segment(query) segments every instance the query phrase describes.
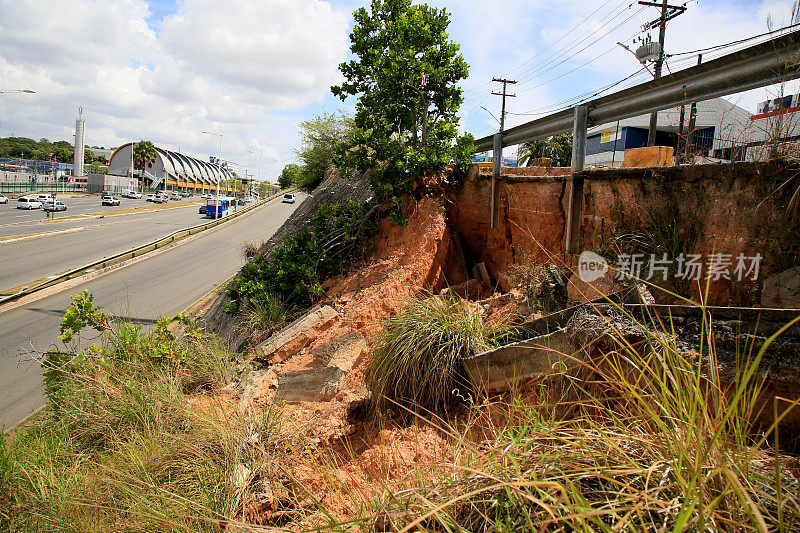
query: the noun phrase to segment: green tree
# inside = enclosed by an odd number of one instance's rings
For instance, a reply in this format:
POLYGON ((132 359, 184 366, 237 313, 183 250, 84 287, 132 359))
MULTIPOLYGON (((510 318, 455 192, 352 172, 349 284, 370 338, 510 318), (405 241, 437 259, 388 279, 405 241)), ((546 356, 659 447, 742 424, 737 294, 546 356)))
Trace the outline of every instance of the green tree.
POLYGON ((295 164, 287 164, 283 169, 278 179, 278 183, 281 188, 282 189, 290 187, 295 184, 297 184, 300 178, 300 167, 295 164))
POLYGON ((337 147, 347 140, 353 129, 353 118, 342 112, 334 113, 323 113, 310 120, 301 122, 300 126, 302 147, 296 153, 302 163, 302 170, 294 182, 304 190, 309 191, 314 189, 324 178, 326 172, 333 163, 337 147))
POLYGON ((134 165, 137 170, 145 170, 145 164, 148 168, 155 164, 157 157, 157 153, 155 147, 152 142, 143 140, 136 144, 133 151, 134 161, 134 165))
POLYGON ((538 139, 528 143, 523 143, 518 150, 518 162, 519 166, 525 166, 531 164, 534 160, 544 158, 550 158, 554 167, 567 167, 571 165, 572 143, 572 134, 565 133, 541 139, 538 139))
POLYGON ((74 148, 70 145, 60 145, 55 142, 53 152, 53 160, 63 163, 69 163, 74 161, 74 148))
POLYGON ((88 165, 92 164, 96 159, 94 152, 87 148, 85 148, 84 151, 84 163, 88 165))
POLYGON ((354 12, 354 27, 350 35, 351 51, 356 58, 339 66, 346 82, 332 88, 332 92, 343 100, 350 96, 358 96, 354 121, 355 129, 349 139, 337 152, 337 167, 370 172, 370 180, 378 200, 399 200, 400 196, 411 191, 411 181, 424 175, 440 174, 453 159, 461 166, 468 162, 472 144, 469 136, 457 143, 457 112, 462 100, 461 90, 456 84, 468 75, 468 66, 459 52, 459 45, 449 39, 447 31, 450 21, 448 11, 424 5, 413 5, 411 0, 372 0, 370 9, 360 8, 354 12))

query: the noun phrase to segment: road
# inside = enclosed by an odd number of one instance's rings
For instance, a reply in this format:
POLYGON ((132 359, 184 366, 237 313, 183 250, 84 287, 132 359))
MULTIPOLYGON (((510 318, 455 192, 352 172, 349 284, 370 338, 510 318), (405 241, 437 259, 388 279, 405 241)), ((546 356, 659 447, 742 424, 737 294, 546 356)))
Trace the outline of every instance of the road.
POLYGON ((17 226, 10 228, 21 232, 10 235, 29 235, 43 232, 47 235, 18 241, 0 241, 0 295, 11 293, 10 289, 63 272, 141 245, 177 230, 199 224, 210 220, 198 213, 197 205, 131 215, 112 216, 101 219, 72 220, 56 223, 17 226))
POLYGON ((244 241, 260 242, 269 238, 306 196, 298 194, 298 204, 273 203, 186 243, 83 284, 31 303, 0 313, 0 424, 11 429, 44 404, 40 367, 31 357, 58 343, 58 326, 72 295, 85 289, 95 295, 94 303, 104 306, 106 312, 114 316, 125 316, 138 323, 150 324, 162 316, 172 316, 188 307, 238 271, 244 261, 240 243, 244 241))
MULTIPOLYGON (((129 199, 121 198, 120 206, 102 206, 99 195, 72 197, 57 195, 57 199, 67 205, 67 211, 56 213, 56 217, 88 214, 102 211, 133 208, 152 204, 143 199, 129 199)), ((0 204, 0 225, 16 222, 27 222, 45 219, 45 213, 40 210, 26 210, 16 209, 16 200, 10 199, 8 204, 0 204)), ((199 200, 199 196, 195 196, 189 200, 199 200)))

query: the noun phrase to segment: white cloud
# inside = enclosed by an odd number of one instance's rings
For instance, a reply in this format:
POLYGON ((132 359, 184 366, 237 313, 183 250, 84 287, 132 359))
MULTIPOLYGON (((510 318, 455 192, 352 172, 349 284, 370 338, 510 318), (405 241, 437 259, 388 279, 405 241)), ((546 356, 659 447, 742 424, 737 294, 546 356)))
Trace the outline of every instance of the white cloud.
MULTIPOLYGON (((3 95, 0 105, 2 133, 57 139, 71 137, 78 106, 84 106, 88 143, 109 146, 128 141, 132 134, 203 158, 218 152, 217 140, 200 132, 204 130, 217 131, 220 123, 226 124, 222 157, 239 162, 251 157, 249 145, 252 139, 272 138, 275 144, 262 144, 264 153, 289 155, 295 136, 289 123, 278 137, 271 135, 265 122, 271 110, 295 111, 321 101, 338 78, 337 65, 346 58, 348 14, 321 0, 242 0, 234 2, 184 0, 177 13, 163 19, 158 33, 148 26, 149 8, 144 0, 0 0, 0 88, 34 88, 36 95, 3 95)), ((276 174, 279 157, 272 154, 270 174, 276 174)))

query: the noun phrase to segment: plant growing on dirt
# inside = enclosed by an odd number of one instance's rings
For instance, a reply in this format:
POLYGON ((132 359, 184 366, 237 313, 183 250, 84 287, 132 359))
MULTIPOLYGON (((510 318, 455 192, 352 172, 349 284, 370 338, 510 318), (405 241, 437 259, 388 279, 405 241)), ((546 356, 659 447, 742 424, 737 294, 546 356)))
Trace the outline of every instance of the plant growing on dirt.
POLYGON ((554 265, 545 263, 533 263, 530 257, 523 257, 522 261, 509 266, 506 277, 510 285, 520 291, 527 302, 547 311, 563 308, 567 302, 567 295, 563 278, 554 265))
POLYGON ((376 409, 391 408, 396 404, 413 411, 420 409, 438 412, 446 411, 455 401, 459 390, 468 385, 462 362, 464 358, 497 345, 509 336, 510 329, 503 323, 488 324, 479 309, 464 301, 446 297, 434 296, 412 300, 400 314, 388 321, 366 373, 367 386, 371 392, 371 402, 376 409))
POLYGON ((324 179, 326 171, 332 166, 337 147, 349 137, 353 128, 353 118, 342 112, 334 113, 323 112, 312 119, 300 123, 301 148, 295 151, 303 165, 298 170, 295 183, 302 189, 306 191, 312 191, 324 179))
POLYGON ((233 301, 225 310, 230 314, 238 314, 241 301, 262 301, 269 295, 279 298, 285 306, 307 308, 322 295, 321 283, 329 276, 337 274, 357 256, 356 252, 368 249, 368 242, 377 229, 373 219, 377 208, 370 202, 350 201, 342 204, 322 204, 315 214, 310 231, 303 231, 293 234, 287 234, 269 258, 257 254, 253 261, 243 266, 235 281, 235 287, 227 290, 226 295, 233 301))
POLYGON ((369 9, 360 8, 354 12, 354 27, 350 35, 351 51, 356 58, 339 66, 346 81, 330 90, 344 101, 349 96, 357 96, 354 132, 337 152, 336 164, 338 168, 368 171, 371 184, 378 201, 390 200, 398 204, 399 198, 411 191, 412 180, 442 173, 453 159, 464 165, 468 164, 472 151, 470 142, 457 142, 457 112, 462 101, 461 90, 456 84, 468 75, 468 66, 459 52, 459 45, 449 39, 447 31, 450 21, 448 11, 424 5, 414 5, 411 0, 373 0, 369 9))
POLYGON ((255 331, 269 331, 282 324, 287 320, 288 313, 284 304, 280 297, 270 293, 268 293, 263 296, 251 302, 244 314, 244 324, 246 328, 255 331))

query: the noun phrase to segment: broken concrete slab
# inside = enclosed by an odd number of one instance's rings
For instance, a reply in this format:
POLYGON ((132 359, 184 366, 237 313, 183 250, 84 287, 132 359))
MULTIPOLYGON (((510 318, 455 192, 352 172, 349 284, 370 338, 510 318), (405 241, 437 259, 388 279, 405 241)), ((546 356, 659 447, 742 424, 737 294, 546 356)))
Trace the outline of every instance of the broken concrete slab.
MULTIPOLYGON (((281 330, 259 345, 256 349, 256 353, 268 358, 295 339, 312 330, 318 329, 337 318, 339 314, 336 310, 327 305, 321 305, 316 307, 281 330)), ((308 338, 305 345, 311 342, 312 338, 308 338)), ((298 350, 303 348, 305 346, 300 346, 298 350)))
POLYGON ((464 360, 464 365, 471 381, 478 388, 490 393, 507 391, 516 383, 542 375, 564 370, 568 366, 572 365, 574 356, 579 352, 579 347, 573 344, 563 329, 549 334, 504 346, 475 355, 464 360))
POLYGON ((481 282, 473 278, 465 283, 451 287, 447 287, 441 290, 440 295, 446 295, 453 294, 466 299, 475 299, 479 297, 483 288, 481 282))
POLYGON ((334 366, 324 368, 286 372, 278 375, 278 384, 275 399, 287 402, 310 401, 324 401, 333 397, 338 391, 340 382, 345 373, 342 369, 334 366))
POLYGON ((762 306, 770 308, 800 308, 800 266, 798 266, 784 271, 768 278, 764 282, 760 302, 762 306))
POLYGON ((350 370, 358 358, 369 350, 369 348, 363 336, 356 331, 352 330, 346 333, 328 341, 317 347, 312 350, 312 355, 318 360, 328 366, 335 366, 346 372, 350 370))
POLYGON ((567 294, 570 301, 581 303, 585 303, 616 293, 622 288, 622 284, 616 278, 617 272, 609 268, 603 276, 590 282, 583 281, 576 272, 571 276, 567 284, 567 294))

